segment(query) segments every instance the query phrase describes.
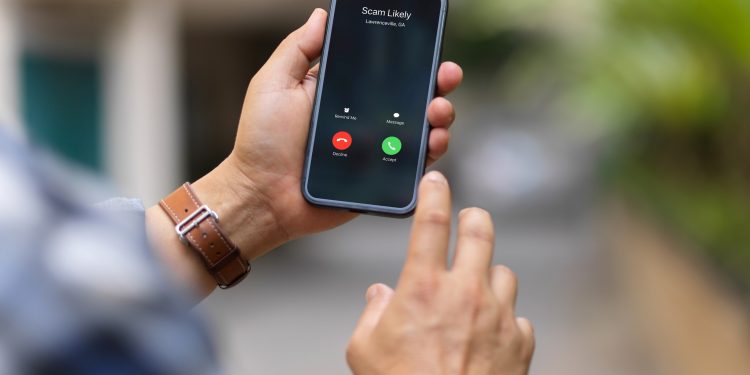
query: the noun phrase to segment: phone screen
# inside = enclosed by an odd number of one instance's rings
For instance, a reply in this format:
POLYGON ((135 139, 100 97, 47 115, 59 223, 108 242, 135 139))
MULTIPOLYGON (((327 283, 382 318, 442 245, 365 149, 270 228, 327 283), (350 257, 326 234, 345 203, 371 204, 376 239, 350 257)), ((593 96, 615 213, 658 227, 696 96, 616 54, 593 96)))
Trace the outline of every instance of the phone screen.
POLYGON ((329 21, 328 42, 322 61, 316 109, 314 113, 305 189, 308 196, 317 200, 396 208, 406 208, 413 204, 417 180, 423 171, 425 149, 426 109, 434 91, 434 75, 442 32, 443 18, 441 0, 337 0, 332 3, 329 21))

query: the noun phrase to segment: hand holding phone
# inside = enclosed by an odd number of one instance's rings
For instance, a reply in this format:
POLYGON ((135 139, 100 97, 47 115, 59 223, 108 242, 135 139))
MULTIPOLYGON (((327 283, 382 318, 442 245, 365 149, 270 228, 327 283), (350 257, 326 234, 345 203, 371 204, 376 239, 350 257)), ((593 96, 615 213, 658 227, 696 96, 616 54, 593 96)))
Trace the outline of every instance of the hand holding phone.
MULTIPOLYGON (((309 204, 304 198, 300 188, 311 113, 316 88, 318 67, 310 65, 321 55, 327 18, 324 10, 316 9, 306 24, 286 37, 263 67, 255 75, 249 85, 243 107, 234 149, 220 169, 230 171, 231 177, 221 177, 228 194, 224 202, 244 201, 257 200, 262 201, 252 207, 247 203, 238 209, 249 211, 254 223, 263 223, 262 228, 254 228, 246 222, 239 222, 236 228, 240 238, 233 238, 237 244, 263 242, 251 250, 249 245, 247 259, 253 259, 288 240, 335 227, 357 216, 344 210, 323 209, 309 204)), ((428 163, 439 158, 446 151, 450 135, 448 128, 454 120, 453 107, 447 99, 439 97, 433 100, 428 111, 429 120, 433 127, 428 140, 428 163)), ((462 71, 455 63, 443 63, 439 70, 437 82, 438 95, 447 95, 461 83, 462 71)), ((232 214, 222 215, 222 224, 229 229, 232 214)), ((353 138, 350 147, 355 147, 360 140, 353 138)), ((333 133, 326 143, 331 146, 333 133)))

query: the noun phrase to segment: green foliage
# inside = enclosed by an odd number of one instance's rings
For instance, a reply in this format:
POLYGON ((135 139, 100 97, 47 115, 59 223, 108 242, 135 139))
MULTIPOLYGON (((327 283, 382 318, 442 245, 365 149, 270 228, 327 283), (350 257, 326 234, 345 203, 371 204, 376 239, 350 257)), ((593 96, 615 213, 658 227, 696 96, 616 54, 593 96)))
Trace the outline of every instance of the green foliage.
POLYGON ((734 106, 741 105, 742 98, 739 94, 750 82, 750 10, 746 2, 739 0, 691 0, 687 1, 665 0, 652 1, 640 0, 614 2, 608 16, 609 31, 603 37, 605 58, 592 60, 594 65, 605 70, 605 80, 611 85, 621 87, 623 97, 629 100, 636 110, 657 126, 677 127, 724 126, 732 119, 734 106))
MULTIPOLYGON (((458 40, 467 49, 477 45, 475 57, 492 50, 486 41, 512 39, 513 50, 489 74, 499 75, 497 91, 503 93, 511 86, 513 93, 531 96, 534 90, 549 90, 551 80, 556 82, 557 91, 553 109, 574 122, 594 124, 595 132, 588 128, 584 134, 596 134, 609 142, 608 157, 616 161, 610 174, 622 190, 637 197, 687 236, 694 239, 719 263, 736 275, 750 288, 750 152, 750 0, 544 0, 524 1, 466 0, 457 6, 458 40)), ((494 48, 507 48, 508 44, 497 43, 494 48)))
POLYGON ((670 229, 675 230, 695 243, 720 266, 728 271, 739 284, 750 291, 750 252, 747 247, 750 242, 750 212, 748 208, 748 196, 746 192, 729 188, 720 181, 677 175, 653 166, 648 166, 632 161, 620 161, 612 178, 617 190, 636 202, 652 214, 662 218, 670 229))
POLYGON ((615 180, 624 192, 646 203, 651 210, 665 219, 672 227, 693 240, 725 270, 750 290, 750 203, 747 198, 750 185, 750 96, 750 3, 742 0, 627 0, 612 2, 607 13, 608 26, 600 44, 593 48, 589 67, 593 73, 590 80, 581 82, 572 94, 592 98, 609 96, 618 104, 609 106, 620 112, 599 113, 600 119, 621 125, 617 137, 626 145, 612 154, 623 162, 615 180))

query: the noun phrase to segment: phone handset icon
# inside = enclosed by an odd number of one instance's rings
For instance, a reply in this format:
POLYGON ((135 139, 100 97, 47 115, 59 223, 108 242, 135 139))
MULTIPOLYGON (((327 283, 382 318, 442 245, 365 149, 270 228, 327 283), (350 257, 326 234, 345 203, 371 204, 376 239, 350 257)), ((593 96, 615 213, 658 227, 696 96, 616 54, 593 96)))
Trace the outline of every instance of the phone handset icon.
POLYGON ((333 136, 332 141, 333 146, 338 150, 342 151, 347 149, 351 146, 352 140, 351 135, 347 132, 343 131, 339 131, 333 136))
POLYGON ((400 139, 394 136, 391 136, 386 138, 383 142, 381 146, 384 153, 391 156, 398 154, 401 150, 402 146, 402 143, 400 139))

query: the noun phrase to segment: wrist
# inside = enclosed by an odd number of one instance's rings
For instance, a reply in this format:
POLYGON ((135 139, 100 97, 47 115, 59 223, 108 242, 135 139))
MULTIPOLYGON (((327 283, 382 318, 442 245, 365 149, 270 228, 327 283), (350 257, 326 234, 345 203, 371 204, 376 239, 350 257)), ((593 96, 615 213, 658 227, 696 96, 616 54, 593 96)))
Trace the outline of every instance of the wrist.
MULTIPOLYGON (((251 261, 283 243, 287 238, 280 228, 267 200, 254 186, 253 181, 234 166, 230 160, 225 160, 222 164, 205 176, 191 185, 193 192, 200 201, 218 214, 222 231, 239 249, 243 258, 247 261, 251 261)), ((174 223, 158 204, 146 210, 146 227, 149 239, 157 254, 180 283, 186 285, 195 292, 200 299, 211 293, 217 286, 216 281, 205 265, 198 253, 189 249, 181 242, 176 233, 174 223)))
POLYGON ((217 284, 197 254, 188 250, 175 233, 174 225, 167 214, 157 204, 146 210, 146 228, 149 241, 157 255, 171 274, 180 285, 184 285, 195 293, 199 300, 208 295, 216 288, 217 284))
POLYGON ((191 185, 200 200, 218 214, 221 227, 227 235, 239 248, 243 257, 251 262, 286 241, 286 237, 280 227, 269 201, 250 177, 242 171, 236 163, 230 157, 205 176, 191 185))

